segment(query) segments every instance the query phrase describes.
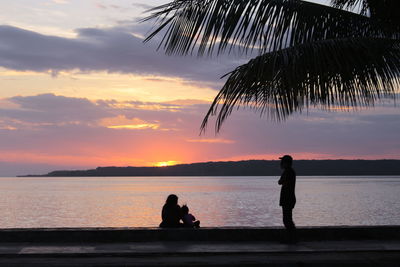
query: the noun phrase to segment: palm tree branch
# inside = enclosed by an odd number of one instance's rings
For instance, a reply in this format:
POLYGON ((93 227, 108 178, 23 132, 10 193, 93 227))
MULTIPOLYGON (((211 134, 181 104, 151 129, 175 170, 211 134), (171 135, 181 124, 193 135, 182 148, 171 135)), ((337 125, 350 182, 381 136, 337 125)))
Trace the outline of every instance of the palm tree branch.
POLYGON ((319 106, 327 108, 336 107, 355 109, 359 106, 373 106, 376 100, 386 96, 394 97, 400 83, 400 42, 391 39, 377 38, 344 38, 335 40, 326 40, 297 46, 264 54, 252 59, 247 63, 238 67, 228 75, 227 81, 213 102, 201 125, 201 129, 205 130, 209 117, 217 114, 216 125, 217 132, 225 120, 231 113, 234 107, 249 106, 277 120, 283 120, 295 111, 299 111, 310 106, 319 106))
POLYGON ((230 51, 235 47, 244 52, 254 49, 261 50, 261 54, 300 44, 327 39, 355 37, 382 37, 383 31, 373 25, 368 17, 339 9, 305 1, 293 0, 176 0, 166 4, 152 9, 150 15, 142 21, 156 19, 157 28, 144 41, 148 41, 163 30, 164 37, 160 44, 168 54, 183 54, 192 53, 196 48, 199 55, 206 53, 212 54, 215 49, 220 53, 226 50, 230 51))
POLYGON ((354 10, 357 8, 359 9, 359 13, 365 15, 367 15, 369 6, 368 5, 368 0, 331 0, 331 5, 336 8, 344 9, 349 10, 354 10))
POLYGON ((389 32, 400 32, 400 17, 398 14, 400 7, 400 1, 396 0, 331 0, 331 5, 336 8, 357 11, 361 14, 368 15, 371 19, 371 20, 375 25, 379 25, 383 29, 389 32))

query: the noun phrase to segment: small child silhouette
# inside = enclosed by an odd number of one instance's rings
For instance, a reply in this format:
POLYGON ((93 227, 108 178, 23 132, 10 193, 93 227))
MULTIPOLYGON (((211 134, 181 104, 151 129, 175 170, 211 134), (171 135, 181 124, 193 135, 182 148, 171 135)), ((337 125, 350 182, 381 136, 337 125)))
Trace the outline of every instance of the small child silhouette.
POLYGON ((189 209, 187 205, 183 205, 181 208, 182 216, 182 220, 184 224, 184 227, 199 228, 200 226, 200 221, 196 219, 193 215, 189 213, 189 209))

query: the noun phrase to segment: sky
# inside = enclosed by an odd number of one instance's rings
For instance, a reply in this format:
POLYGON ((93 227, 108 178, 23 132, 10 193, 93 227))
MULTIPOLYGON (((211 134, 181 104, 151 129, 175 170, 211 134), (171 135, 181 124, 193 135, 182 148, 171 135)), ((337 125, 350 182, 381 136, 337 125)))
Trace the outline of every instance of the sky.
POLYGON ((11 176, 27 174, 41 174, 58 169, 85 169, 100 166, 159 166, 182 163, 256 159, 275 159, 284 154, 291 154, 296 159, 400 159, 400 109, 392 101, 381 103, 374 108, 354 112, 310 110, 293 116, 283 123, 272 122, 250 110, 241 109, 234 111, 217 135, 211 122, 204 134, 200 135, 200 124, 211 102, 223 84, 220 77, 247 60, 236 55, 225 55, 215 58, 167 56, 161 50, 157 52, 157 40, 144 44, 143 39, 152 24, 138 22, 146 9, 166 2, 166 0, 14 0, 0 2, 0 144, 0 176, 11 176))

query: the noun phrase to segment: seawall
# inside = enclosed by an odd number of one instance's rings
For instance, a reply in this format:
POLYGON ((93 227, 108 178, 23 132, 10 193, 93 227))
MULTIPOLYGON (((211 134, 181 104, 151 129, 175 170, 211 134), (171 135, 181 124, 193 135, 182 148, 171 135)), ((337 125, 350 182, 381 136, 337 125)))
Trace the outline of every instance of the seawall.
MULTIPOLYGON (((62 243, 67 243, 108 242, 145 242, 168 241, 219 241, 223 242, 236 241, 279 241, 284 233, 284 229, 280 227, 250 228, 239 227, 226 227, 222 228, 179 229, 141 228, 52 228, 18 229, 0 229, 0 242, 14 242, 49 243, 53 242, 62 243)), ((400 240, 400 226, 334 226, 330 227, 298 227, 298 234, 301 240, 306 241, 339 240, 400 240)))

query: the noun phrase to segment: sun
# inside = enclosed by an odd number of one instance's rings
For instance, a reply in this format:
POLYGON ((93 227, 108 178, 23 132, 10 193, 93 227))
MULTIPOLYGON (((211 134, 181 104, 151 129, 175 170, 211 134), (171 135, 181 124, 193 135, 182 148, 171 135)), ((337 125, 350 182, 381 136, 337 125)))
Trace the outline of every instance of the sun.
POLYGON ((158 167, 163 167, 175 165, 179 163, 178 161, 165 161, 163 162, 158 162, 154 165, 158 167))

